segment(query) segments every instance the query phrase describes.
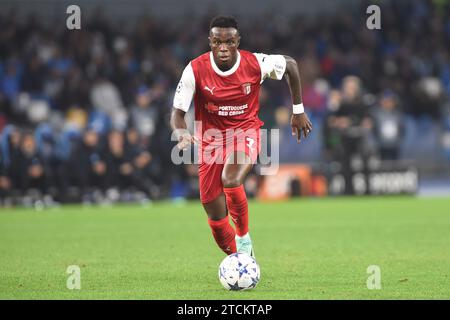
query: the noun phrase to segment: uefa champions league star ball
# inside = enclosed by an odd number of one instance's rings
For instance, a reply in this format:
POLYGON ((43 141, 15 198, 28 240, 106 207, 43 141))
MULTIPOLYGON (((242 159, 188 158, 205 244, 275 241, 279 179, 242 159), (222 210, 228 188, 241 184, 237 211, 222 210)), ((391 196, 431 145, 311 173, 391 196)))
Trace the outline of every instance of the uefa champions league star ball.
POLYGON ((242 253, 235 253, 226 257, 221 263, 219 267, 219 279, 222 285, 228 290, 238 291, 239 290, 246 290, 254 288, 260 280, 260 268, 256 261, 249 255, 242 253))

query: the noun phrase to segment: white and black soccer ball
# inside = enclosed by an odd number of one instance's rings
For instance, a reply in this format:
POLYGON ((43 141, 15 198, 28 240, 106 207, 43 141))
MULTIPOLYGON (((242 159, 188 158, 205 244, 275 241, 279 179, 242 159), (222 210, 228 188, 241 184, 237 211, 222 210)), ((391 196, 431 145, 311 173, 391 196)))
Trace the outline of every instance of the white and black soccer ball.
POLYGON ((249 255, 242 253, 235 253, 226 257, 221 263, 219 267, 219 279, 222 285, 228 290, 238 291, 239 290, 246 290, 255 288, 260 279, 260 268, 256 261, 249 255))

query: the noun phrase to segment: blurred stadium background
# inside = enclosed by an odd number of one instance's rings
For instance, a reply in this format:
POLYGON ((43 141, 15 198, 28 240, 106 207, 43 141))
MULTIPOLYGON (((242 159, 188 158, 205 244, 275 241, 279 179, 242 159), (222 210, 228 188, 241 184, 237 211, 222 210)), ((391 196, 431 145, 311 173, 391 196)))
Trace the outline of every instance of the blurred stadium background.
POLYGON ((280 173, 276 176, 260 177, 256 168, 246 181, 248 196, 264 199, 351 194, 393 194, 450 195, 450 2, 446 0, 382 1, 299 1, 174 1, 67 1, 45 0, 41 1, 0 1, 0 197, 2 206, 51 206, 58 203, 146 202, 159 199, 181 199, 198 198, 198 186, 196 166, 175 166, 170 159, 171 143, 168 122, 174 91, 184 66, 193 58, 208 50, 207 34, 209 21, 215 14, 233 14, 238 18, 242 32, 241 48, 254 52, 281 53, 295 57, 300 65, 304 103, 313 123, 314 133, 299 145, 290 135, 289 117, 291 105, 288 87, 284 82, 267 81, 262 88, 260 116, 268 128, 280 128, 280 173), (67 5, 78 4, 81 9, 81 30, 67 30, 65 21, 67 5), (366 9, 371 3, 381 6, 381 30, 368 30, 366 9))

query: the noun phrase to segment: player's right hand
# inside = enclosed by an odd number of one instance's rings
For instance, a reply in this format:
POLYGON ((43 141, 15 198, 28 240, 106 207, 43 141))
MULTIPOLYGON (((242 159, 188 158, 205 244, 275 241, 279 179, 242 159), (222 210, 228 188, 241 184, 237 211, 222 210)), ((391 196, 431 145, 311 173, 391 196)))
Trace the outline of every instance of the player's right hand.
POLYGON ((195 143, 196 140, 195 139, 190 133, 184 133, 179 136, 178 141, 179 141, 177 145, 178 149, 183 150, 187 150, 188 146, 191 144, 195 143))
POLYGON ((292 135, 296 137, 298 144, 301 140, 301 138, 302 132, 305 139, 306 138, 312 130, 312 124, 308 117, 306 113, 305 112, 301 114, 292 114, 291 119, 292 135))

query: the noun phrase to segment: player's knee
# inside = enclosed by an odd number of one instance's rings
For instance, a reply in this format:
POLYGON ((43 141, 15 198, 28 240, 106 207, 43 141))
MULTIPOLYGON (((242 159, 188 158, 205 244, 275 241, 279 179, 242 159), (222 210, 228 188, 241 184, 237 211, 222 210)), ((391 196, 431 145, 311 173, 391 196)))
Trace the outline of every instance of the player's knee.
POLYGON ((240 179, 237 177, 232 176, 228 176, 224 175, 226 176, 222 176, 222 183, 225 188, 232 188, 237 187, 242 184, 241 183, 240 179))
POLYGON ((225 218, 227 216, 226 211, 222 212, 212 213, 207 213, 208 218, 211 220, 216 221, 221 220, 225 218))

